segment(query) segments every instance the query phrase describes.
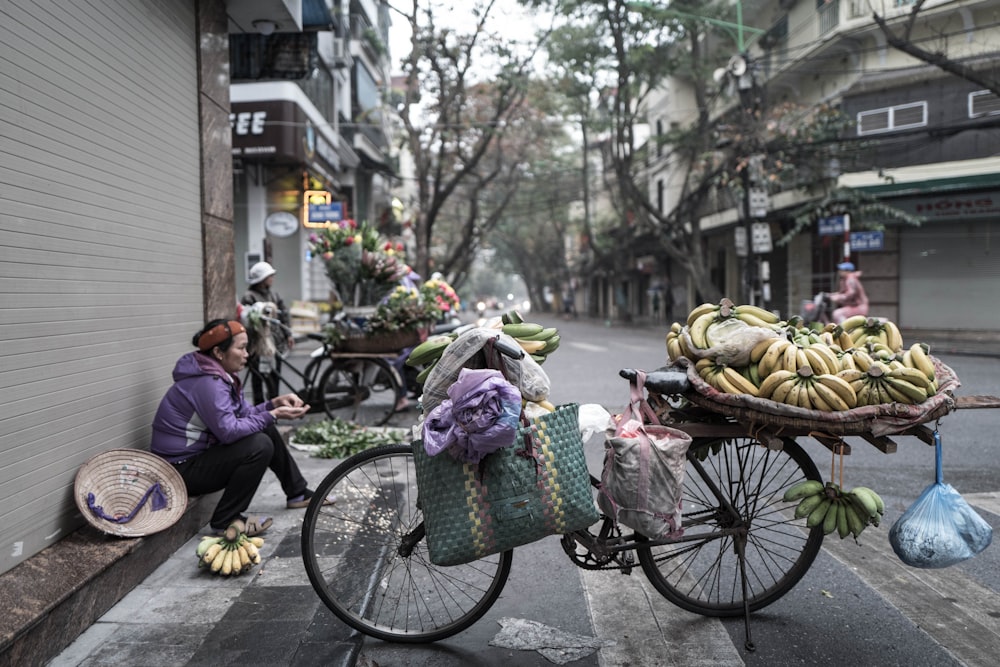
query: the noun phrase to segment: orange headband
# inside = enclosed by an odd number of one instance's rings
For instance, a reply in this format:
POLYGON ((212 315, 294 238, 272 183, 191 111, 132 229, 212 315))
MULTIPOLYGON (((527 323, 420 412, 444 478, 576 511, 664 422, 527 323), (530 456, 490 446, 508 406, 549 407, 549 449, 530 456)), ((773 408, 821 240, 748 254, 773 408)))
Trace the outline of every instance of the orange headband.
POLYGON ((216 346, 238 334, 245 332, 245 328, 240 322, 232 320, 226 323, 218 324, 200 335, 197 346, 200 351, 206 353, 210 351, 216 346))

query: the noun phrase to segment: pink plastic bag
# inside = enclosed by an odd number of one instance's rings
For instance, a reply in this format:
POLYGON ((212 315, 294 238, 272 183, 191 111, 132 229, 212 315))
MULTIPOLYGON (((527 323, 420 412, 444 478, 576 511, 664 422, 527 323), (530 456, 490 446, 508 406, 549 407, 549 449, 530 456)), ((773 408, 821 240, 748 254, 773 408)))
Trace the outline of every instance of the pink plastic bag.
POLYGON ((657 420, 641 397, 646 374, 639 370, 636 382, 632 387, 630 404, 619 418, 615 431, 607 438, 605 458, 598 504, 604 513, 617 522, 653 539, 682 535, 681 503, 687 451, 692 441, 691 436, 679 430, 656 424, 644 424, 643 415, 648 422, 657 420))

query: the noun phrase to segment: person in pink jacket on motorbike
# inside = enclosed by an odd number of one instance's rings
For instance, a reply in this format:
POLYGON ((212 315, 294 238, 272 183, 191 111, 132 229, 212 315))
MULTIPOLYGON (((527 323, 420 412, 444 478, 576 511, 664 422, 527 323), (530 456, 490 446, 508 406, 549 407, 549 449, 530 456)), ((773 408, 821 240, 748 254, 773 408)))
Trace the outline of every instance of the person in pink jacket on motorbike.
POLYGON ((827 295, 837 307, 832 312, 833 322, 840 323, 855 315, 868 315, 869 303, 867 295, 860 279, 861 272, 857 270, 854 264, 850 262, 842 262, 837 266, 839 281, 838 291, 827 295))

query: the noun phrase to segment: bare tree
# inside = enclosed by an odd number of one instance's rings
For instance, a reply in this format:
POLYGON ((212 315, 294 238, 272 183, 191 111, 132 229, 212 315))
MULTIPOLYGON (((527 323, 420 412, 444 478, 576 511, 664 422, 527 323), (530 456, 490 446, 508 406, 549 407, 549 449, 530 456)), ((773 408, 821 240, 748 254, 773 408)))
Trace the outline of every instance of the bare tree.
POLYGON ((885 17, 879 14, 869 1, 869 6, 873 12, 873 18, 890 46, 917 59, 982 87, 1000 97, 1000 81, 994 76, 948 57, 945 52, 928 50, 919 46, 912 38, 913 32, 926 0, 915 0, 906 19, 902 22, 897 33, 890 27, 885 17))
POLYGON ((421 275, 437 269, 454 281, 465 276, 480 241, 495 224, 517 183, 515 162, 487 158, 491 150, 502 156, 505 133, 525 101, 527 66, 532 56, 518 57, 511 44, 492 36, 487 30, 488 20, 497 0, 485 0, 470 8, 476 19, 476 26, 469 35, 441 25, 432 0, 413 0, 407 19, 412 32, 411 51, 402 63, 406 81, 399 113, 405 132, 403 140, 415 163, 416 195, 413 230, 416 238, 416 256, 412 264, 421 275), (436 239, 450 239, 440 257, 432 257, 436 239), (446 209, 453 218, 445 233, 438 232, 446 209), (486 199, 480 195, 489 187, 494 195, 486 199))

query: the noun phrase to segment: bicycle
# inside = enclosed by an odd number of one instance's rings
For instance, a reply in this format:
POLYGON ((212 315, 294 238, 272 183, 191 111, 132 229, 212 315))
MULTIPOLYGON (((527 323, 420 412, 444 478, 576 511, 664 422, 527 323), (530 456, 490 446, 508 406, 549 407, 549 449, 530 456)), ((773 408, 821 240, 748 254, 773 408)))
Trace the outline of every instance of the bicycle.
MULTIPOLYGON (((307 338, 320 342, 321 346, 310 352, 310 359, 302 371, 286 361, 277 375, 277 384, 270 373, 266 375, 248 365, 246 378, 253 374, 261 379, 269 395, 278 395, 282 383, 311 406, 310 412, 324 411, 328 417, 352 422, 365 426, 380 426, 386 424, 396 412, 396 404, 403 382, 398 372, 390 361, 399 355, 386 353, 346 353, 337 351, 321 333, 306 333, 307 338), (291 370, 301 383, 299 387, 294 386, 284 374, 287 368, 291 370)), ((270 323, 291 331, 276 319, 269 319, 270 323)))
MULTIPOLYGON (((688 431, 694 440, 687 454, 688 467, 683 494, 683 536, 653 540, 637 532, 625 533, 606 515, 591 528, 561 536, 561 546, 574 564, 588 570, 616 570, 628 575, 637 565, 662 596, 688 611, 711 617, 745 617, 747 650, 752 650, 748 615, 773 603, 794 587, 818 555, 823 537, 822 528, 805 529, 782 498, 785 489, 804 479, 822 480, 816 465, 792 437, 760 441, 735 422, 678 401, 688 386, 686 376, 676 371, 651 371, 645 380, 646 396, 662 423, 688 431)), ((427 552, 412 451, 409 445, 386 445, 344 459, 317 487, 317 497, 337 494, 335 506, 309 505, 302 529, 302 555, 310 582, 326 606, 347 625, 369 636, 386 641, 409 643, 435 642, 467 629, 487 612, 500 595, 511 571, 513 549, 458 566, 439 567, 430 562, 427 552)), ((620 374, 634 384, 638 373, 626 368, 620 374)), ((601 481, 591 476, 596 491, 601 481)))

